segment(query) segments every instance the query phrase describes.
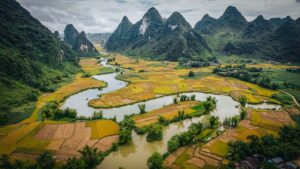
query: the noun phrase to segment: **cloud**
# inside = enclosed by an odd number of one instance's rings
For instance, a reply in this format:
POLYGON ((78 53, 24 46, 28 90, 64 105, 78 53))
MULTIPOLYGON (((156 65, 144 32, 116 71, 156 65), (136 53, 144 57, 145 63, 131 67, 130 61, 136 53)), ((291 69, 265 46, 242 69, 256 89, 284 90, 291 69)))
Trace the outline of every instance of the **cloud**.
POLYGON ((300 16, 300 9, 299 0, 218 0, 138 0, 18 0, 24 8, 30 11, 32 15, 41 21, 45 26, 49 27, 52 31, 57 30, 63 32, 65 25, 71 23, 80 31, 93 32, 112 32, 118 25, 125 14, 134 23, 138 21, 150 7, 156 7, 165 19, 175 11, 181 12, 188 22, 189 21, 192 26, 206 14, 217 18, 223 13, 227 6, 231 5, 236 6, 249 21, 261 14, 266 18, 277 17, 284 17, 289 15, 295 19, 300 16))

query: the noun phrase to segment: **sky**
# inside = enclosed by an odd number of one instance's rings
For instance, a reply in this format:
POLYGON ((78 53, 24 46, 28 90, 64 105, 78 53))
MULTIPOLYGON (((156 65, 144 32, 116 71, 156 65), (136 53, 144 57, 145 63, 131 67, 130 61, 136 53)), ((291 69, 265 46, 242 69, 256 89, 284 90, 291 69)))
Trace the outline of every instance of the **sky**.
POLYGON ((249 22, 259 15, 263 15, 267 19, 275 17, 285 17, 288 15, 295 19, 300 18, 300 0, 16 0, 24 7, 36 18, 43 24, 53 31, 58 30, 61 34, 67 24, 71 23, 80 31, 84 31, 90 33, 96 33, 113 32, 116 28, 122 19, 122 17, 126 15, 132 23, 134 23, 141 19, 146 11, 151 7, 155 7, 160 13, 165 19, 175 11, 177 11, 181 13, 192 26, 206 14, 216 18, 220 17, 228 5, 236 6, 240 12, 245 16, 249 22))

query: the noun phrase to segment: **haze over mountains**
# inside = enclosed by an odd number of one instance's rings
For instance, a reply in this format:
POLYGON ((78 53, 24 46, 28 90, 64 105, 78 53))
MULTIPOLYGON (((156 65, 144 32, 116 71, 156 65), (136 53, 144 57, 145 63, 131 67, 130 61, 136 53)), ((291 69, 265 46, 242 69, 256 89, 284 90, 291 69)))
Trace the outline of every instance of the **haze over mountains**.
POLYGON ((155 8, 150 8, 146 13, 141 20, 133 25, 126 16, 122 20, 117 28, 107 41, 106 48, 109 51, 114 51, 126 53, 130 55, 139 55, 155 59, 177 60, 180 58, 189 58, 195 60, 201 60, 219 55, 231 55, 233 54, 279 61, 300 61, 300 19, 294 20, 288 16, 285 18, 273 18, 269 20, 265 20, 261 15, 251 22, 248 22, 242 14, 234 6, 229 6, 225 11, 222 16, 217 19, 206 15, 197 23, 193 29, 180 13, 175 12, 168 18, 164 20, 155 8))

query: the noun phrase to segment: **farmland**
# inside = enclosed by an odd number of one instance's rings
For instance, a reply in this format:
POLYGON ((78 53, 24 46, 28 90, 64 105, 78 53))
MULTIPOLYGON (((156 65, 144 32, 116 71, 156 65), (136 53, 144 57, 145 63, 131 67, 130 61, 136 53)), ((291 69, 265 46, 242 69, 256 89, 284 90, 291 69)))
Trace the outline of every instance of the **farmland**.
MULTIPOLYGON (((12 159, 29 159, 33 160, 44 151, 51 151, 57 161, 65 161, 72 156, 79 157, 78 151, 86 145, 105 151, 109 150, 113 144, 118 142, 121 128, 113 119, 90 120, 84 121, 56 121, 49 119, 44 119, 40 112, 45 105, 50 102, 63 103, 69 96, 91 88, 104 88, 108 84, 90 77, 94 75, 112 73, 114 69, 99 65, 100 60, 93 58, 80 60, 82 71, 77 74, 73 81, 59 88, 54 93, 45 93, 39 97, 31 117, 19 123, 5 126, 0 128, 0 154, 10 154, 12 159)), ((264 88, 258 85, 228 77, 219 76, 213 73, 214 66, 197 68, 180 67, 177 62, 150 61, 139 59, 134 59, 118 54, 110 54, 111 64, 122 68, 117 78, 129 83, 126 87, 102 95, 98 98, 89 101, 89 105, 93 107, 110 108, 122 106, 165 96, 187 92, 199 92, 226 95, 238 101, 242 96, 246 97, 248 103, 261 103, 266 102, 280 104, 282 100, 275 98, 274 94, 284 97, 279 91, 264 88), (189 76, 190 71, 194 71, 194 76, 189 76)), ((285 110, 259 110, 248 108, 248 115, 246 119, 241 121, 236 128, 228 129, 220 133, 214 129, 206 129, 196 138, 208 141, 200 142, 191 146, 185 146, 170 154, 164 161, 165 166, 173 168, 179 167, 184 168, 212 168, 226 164, 225 156, 228 152, 228 143, 237 140, 247 141, 247 136, 251 134, 261 136, 271 134, 276 136, 283 125, 289 125, 296 126, 296 122, 291 117, 289 112, 285 110)), ((179 116, 178 112, 183 111, 185 116, 193 117, 196 112, 199 116, 203 110, 202 102, 190 100, 171 104, 142 114, 138 114, 131 117, 137 127, 142 128, 160 123, 159 118, 163 118, 170 121, 179 116)), ((262 64, 248 65, 248 66, 268 68, 277 73, 287 68, 295 68, 290 66, 262 64)), ((295 83, 292 78, 287 80, 291 83, 295 83)), ((291 99, 290 104, 294 104, 291 99)))

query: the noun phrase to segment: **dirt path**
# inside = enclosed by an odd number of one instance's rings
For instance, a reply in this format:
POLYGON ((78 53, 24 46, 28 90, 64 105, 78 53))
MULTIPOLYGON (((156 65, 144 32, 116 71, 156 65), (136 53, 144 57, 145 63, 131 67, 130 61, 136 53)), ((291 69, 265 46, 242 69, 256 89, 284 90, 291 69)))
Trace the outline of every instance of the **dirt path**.
POLYGON ((279 91, 288 95, 291 97, 292 97, 293 100, 297 107, 300 108, 300 105, 296 98, 291 94, 282 90, 279 90, 279 91))

